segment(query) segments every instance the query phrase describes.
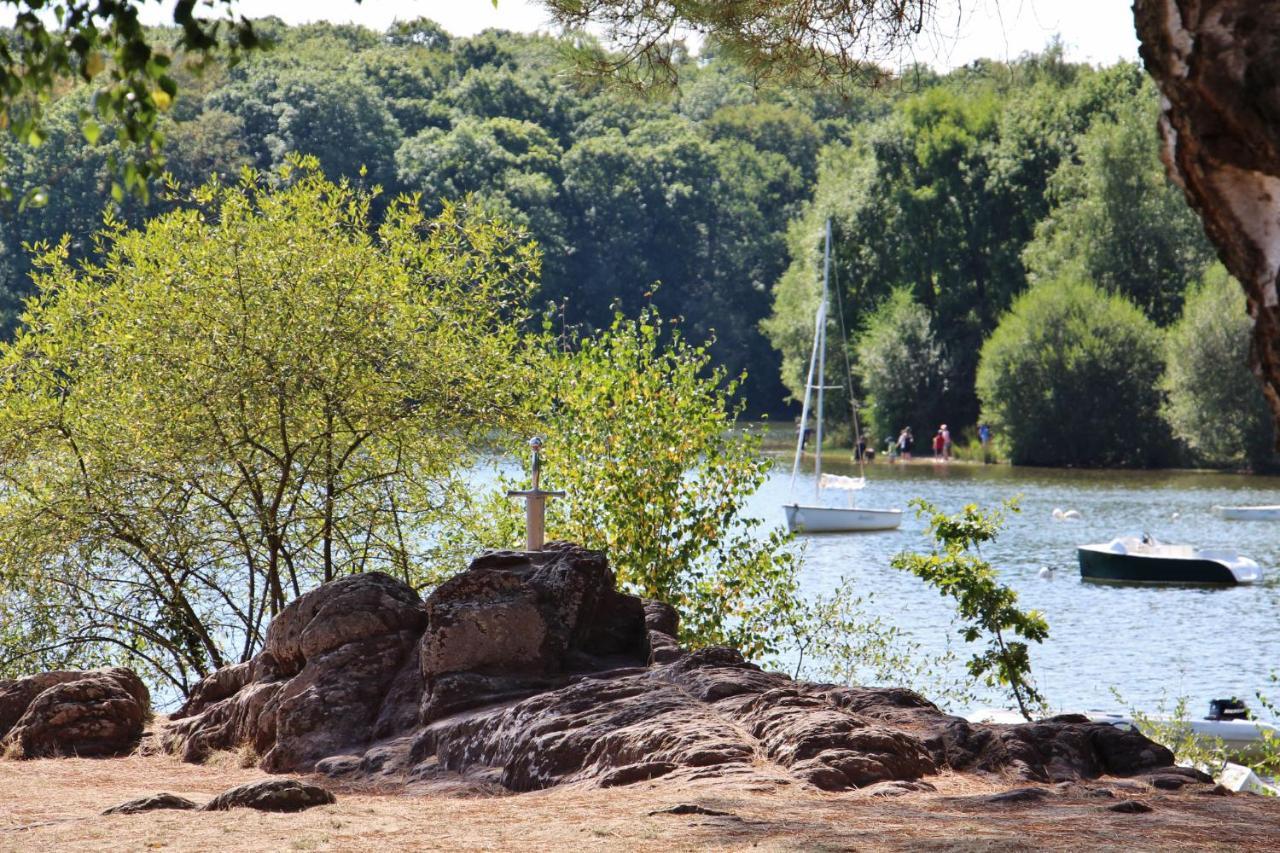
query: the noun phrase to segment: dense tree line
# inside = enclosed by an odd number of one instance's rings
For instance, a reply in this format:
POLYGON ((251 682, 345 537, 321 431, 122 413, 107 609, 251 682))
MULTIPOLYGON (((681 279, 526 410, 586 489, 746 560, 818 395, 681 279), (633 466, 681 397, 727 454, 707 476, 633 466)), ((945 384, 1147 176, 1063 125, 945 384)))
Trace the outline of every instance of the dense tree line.
MULTIPOLYGON (((978 395, 981 349, 1020 295, 1033 288, 1086 284, 1129 301, 1160 329, 1181 318, 1184 295, 1203 277, 1212 254, 1196 220, 1167 179, 1157 156, 1157 95, 1137 65, 1122 63, 1102 69, 1065 62, 1058 47, 1009 63, 980 62, 944 75, 914 68, 875 91, 834 92, 765 86, 712 44, 698 57, 672 53, 682 86, 669 96, 640 98, 575 73, 570 39, 492 31, 457 39, 424 18, 382 32, 325 23, 291 28, 267 18, 254 26, 275 48, 196 75, 180 61, 169 66, 179 94, 160 122, 166 168, 176 185, 197 186, 213 173, 232 181, 242 168, 278 169, 294 151, 314 156, 326 174, 384 190, 375 207, 402 193, 417 193, 428 216, 461 197, 526 229, 544 253, 538 303, 551 307, 560 328, 599 329, 648 305, 683 324, 690 340, 713 339, 711 357, 731 375, 748 373, 740 388, 751 413, 784 411, 788 396, 798 398, 811 338, 823 221, 835 222, 835 274, 850 340, 856 395, 871 406, 869 419, 881 441, 906 424, 925 431, 945 420, 962 429, 999 414, 978 395)), ((114 220, 133 226, 171 206, 159 182, 148 197, 113 191, 122 150, 110 125, 85 131, 90 91, 73 86, 47 108, 40 146, 5 143, 2 183, 15 190, 0 219, 0 323, 7 334, 30 288, 28 243, 68 236, 71 259, 92 257, 105 206, 114 220)), ((1135 456, 1126 463, 1194 461, 1231 464, 1260 452, 1222 451, 1182 430, 1186 417, 1166 423, 1186 451, 1135 456)), ((1040 461, 1085 464, 1083 457, 1042 457, 1040 461)), ((1165 380, 1165 397, 1188 385, 1165 380)), ((1166 414, 1186 410, 1161 397, 1166 414)))
MULTIPOLYGON (((574 74, 565 39, 490 31, 471 38, 453 38, 429 20, 412 21, 381 33, 358 27, 321 24, 290 28, 268 19, 255 23, 255 32, 276 46, 228 67, 214 65, 198 75, 174 61, 178 95, 160 122, 166 170, 184 187, 199 185, 212 173, 233 179, 245 165, 270 171, 294 152, 313 155, 326 174, 365 187, 381 186, 383 203, 401 193, 418 193, 428 216, 463 196, 526 229, 544 250, 540 302, 554 305, 564 325, 602 328, 612 322, 614 306, 632 313, 647 304, 683 322, 692 339, 714 338, 713 357, 732 374, 749 372, 744 390, 755 412, 779 407, 784 397, 771 347, 757 326, 769 309, 771 287, 786 265, 785 230, 814 185, 820 147, 860 119, 863 103, 758 90, 741 69, 712 55, 681 60, 687 71, 681 94, 665 99, 639 99, 574 74)), ((147 199, 112 191, 123 151, 109 125, 93 141, 81 130, 90 88, 67 90, 46 112, 44 142, 35 148, 6 142, 3 181, 14 190, 0 221, 0 319, 7 333, 30 287, 28 243, 71 235, 71 256, 88 257, 106 204, 120 221, 133 226, 170 207, 158 180, 147 199)))

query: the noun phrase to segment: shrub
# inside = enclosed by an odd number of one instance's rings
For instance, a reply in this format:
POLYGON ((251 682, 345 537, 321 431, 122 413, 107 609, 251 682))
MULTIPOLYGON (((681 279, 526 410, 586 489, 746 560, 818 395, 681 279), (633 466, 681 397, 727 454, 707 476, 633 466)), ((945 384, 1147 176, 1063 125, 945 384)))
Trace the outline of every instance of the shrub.
POLYGON ((1274 463, 1273 423, 1259 384, 1246 364, 1252 325, 1242 290, 1221 265, 1214 264, 1188 296, 1183 315, 1169 331, 1166 341, 1167 368, 1161 383, 1169 398, 1164 413, 1176 437, 1185 442, 1200 462, 1215 465, 1248 465, 1261 468, 1274 463))
POLYGON ((902 427, 909 425, 925 436, 928 431, 920 429, 939 422, 938 409, 945 386, 947 363, 940 345, 935 338, 927 309, 914 301, 907 289, 898 289, 872 314, 856 343, 856 372, 871 408, 870 422, 874 435, 881 440, 897 436, 902 427))
POLYGON ((976 386, 984 414, 1013 464, 1101 466, 1151 466, 1169 460, 1173 445, 1159 414, 1162 398, 1158 384, 1163 368, 1161 332, 1130 302, 1081 281, 1040 284, 1018 298, 982 348, 976 386))
MULTIPOLYGON (((649 308, 633 320, 617 315, 610 329, 575 341, 563 352, 557 339, 548 335, 536 357, 541 375, 536 429, 545 437, 545 488, 565 489, 568 497, 548 506, 548 536, 605 550, 621 584, 637 594, 669 603, 681 611, 681 641, 694 646, 729 643, 751 658, 776 653, 782 640, 781 617, 798 607, 796 573, 799 565, 785 530, 770 528, 747 511, 747 503, 765 480, 772 461, 760 452, 760 436, 734 425, 742 406, 733 402, 739 385, 713 366, 707 347, 690 344, 649 308)), ((505 495, 505 481, 471 531, 480 546, 520 546, 523 514, 505 495)))
POLYGON ((519 389, 528 384, 516 356, 523 302, 537 270, 537 253, 514 231, 451 206, 429 221, 410 198, 394 201, 375 224, 372 195, 324 180, 309 159, 275 175, 248 174, 234 187, 211 182, 174 210, 134 232, 111 220, 101 235, 101 261, 73 265, 66 240, 42 249, 35 296, 14 341, 0 352, 0 672, 117 660, 141 666, 181 693, 213 669, 247 658, 261 647, 268 619, 304 590, 342 574, 377 569, 410 579, 428 529, 448 497, 447 485, 482 439, 517 422, 519 389))

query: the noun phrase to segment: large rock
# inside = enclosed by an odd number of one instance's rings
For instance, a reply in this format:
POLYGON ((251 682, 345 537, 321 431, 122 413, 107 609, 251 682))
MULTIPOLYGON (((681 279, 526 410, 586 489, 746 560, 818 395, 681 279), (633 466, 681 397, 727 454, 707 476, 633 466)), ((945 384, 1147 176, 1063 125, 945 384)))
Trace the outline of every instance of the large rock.
POLYGON ((638 598, 617 593, 615 579, 603 554, 565 543, 553 543, 541 552, 495 552, 474 560, 468 570, 444 583, 427 598, 428 627, 421 644, 420 662, 426 690, 422 711, 423 720, 435 719, 460 709, 525 695, 563 683, 563 674, 644 663, 649 655, 643 603, 638 598))
POLYGON ((274 779, 244 784, 220 794, 203 806, 203 811, 223 811, 235 808, 247 808, 270 812, 296 812, 322 805, 332 804, 336 801, 334 795, 322 787, 292 779, 274 779))
POLYGON ((53 673, 52 684, 35 695, 4 737, 5 752, 20 759, 69 755, 86 756, 118 755, 131 751, 141 739, 145 722, 150 715, 150 699, 145 685, 131 669, 117 668, 79 672, 75 678, 67 678, 67 673, 53 673))
POLYGON ((426 617, 419 596, 406 584, 377 572, 341 578, 297 598, 269 626, 264 651, 248 664, 238 664, 230 674, 215 673, 199 685, 182 711, 183 715, 164 735, 165 746, 189 760, 200 760, 212 751, 249 744, 263 756, 263 768, 274 771, 310 767, 315 761, 369 741, 391 684, 410 656, 425 627, 426 617))
POLYGON ((377 779, 380 784, 422 782, 525 791, 572 783, 614 786, 661 778, 751 777, 806 783, 829 790, 915 791, 922 778, 945 770, 1006 773, 1041 782, 1154 771, 1171 763, 1173 756, 1141 735, 1079 718, 1059 718, 1034 725, 980 726, 946 714, 913 691, 809 684, 761 669, 730 648, 681 649, 675 610, 620 593, 603 554, 556 542, 540 553, 501 552, 485 555, 422 602, 403 584, 381 575, 358 576, 326 585, 295 602, 271 626, 265 651, 249 664, 207 680, 165 739, 172 748, 195 760, 212 749, 250 745, 262 752, 267 770, 306 769, 335 776, 377 779))
POLYGON ((86 678, 87 672, 79 670, 58 670, 38 674, 14 680, 0 680, 0 741, 4 738, 22 716, 36 696, 53 686, 86 678))

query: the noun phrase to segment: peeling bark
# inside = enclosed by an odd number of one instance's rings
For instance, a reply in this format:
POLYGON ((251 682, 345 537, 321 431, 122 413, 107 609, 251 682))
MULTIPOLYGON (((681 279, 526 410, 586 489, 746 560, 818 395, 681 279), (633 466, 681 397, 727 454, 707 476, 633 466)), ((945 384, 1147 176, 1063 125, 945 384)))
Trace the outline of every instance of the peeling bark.
POLYGON ((1134 12, 1142 59, 1162 94, 1161 130, 1165 164, 1200 217, 1226 268, 1243 284, 1254 326, 1249 365, 1259 377, 1280 431, 1280 301, 1277 297, 1277 277, 1280 273, 1280 3, 1263 0, 1135 0, 1134 12))

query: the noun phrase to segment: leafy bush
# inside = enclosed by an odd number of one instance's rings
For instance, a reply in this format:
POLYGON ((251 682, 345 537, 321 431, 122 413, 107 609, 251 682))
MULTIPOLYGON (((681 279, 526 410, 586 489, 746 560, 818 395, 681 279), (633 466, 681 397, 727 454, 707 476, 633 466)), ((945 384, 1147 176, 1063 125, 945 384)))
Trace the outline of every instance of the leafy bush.
POLYGON ((1158 384, 1164 366, 1160 331, 1131 303, 1080 281, 1039 284, 1019 298, 983 347, 976 384, 985 417, 1014 464, 1105 466, 1150 466, 1169 459, 1173 444, 1159 415, 1162 396, 1158 384))
MULTIPOLYGON (((893 567, 911 572, 946 596, 954 597, 960 618, 968 622, 960 631, 966 642, 987 641, 987 651, 973 656, 968 663, 969 674, 991 686, 1002 686, 1008 689, 1024 718, 1031 721, 1031 706, 1044 706, 1044 700, 1032 683, 1028 644, 1009 639, 1013 634, 1038 644, 1048 637, 1048 625, 1038 612, 1018 610, 1016 592, 997 582, 994 570, 981 556, 981 544, 994 540, 1003 526, 1004 516, 1000 509, 983 511, 973 504, 967 505, 956 515, 948 516, 923 499, 912 501, 920 517, 928 517, 928 528, 937 545, 931 554, 903 553, 892 560, 893 567)), ((1009 511, 1017 511, 1016 500, 1004 504, 1009 511)))
POLYGON ((139 665, 184 694, 202 675, 257 652, 270 617, 303 590, 342 574, 381 568, 410 580, 428 529, 448 496, 448 482, 486 435, 514 424, 526 378, 516 356, 523 304, 539 258, 518 233, 452 206, 430 221, 411 200, 393 201, 381 223, 371 222, 372 195, 329 182, 307 160, 277 175, 248 175, 235 187, 210 183, 179 208, 134 232, 110 221, 100 262, 70 263, 66 239, 42 252, 38 285, 16 340, 0 353, 0 672, 116 659, 139 665))
MULTIPOLYGON (((567 350, 549 333, 540 346, 537 429, 545 439, 545 488, 565 489, 569 496, 548 506, 548 536, 606 550, 620 582, 634 593, 673 604, 681 613, 681 640, 692 645, 731 644, 751 658, 776 652, 781 636, 779 615, 795 608, 797 562, 787 534, 746 513, 746 502, 765 480, 771 461, 760 452, 760 437, 734 425, 742 403, 733 403, 738 385, 712 364, 707 348, 688 344, 677 331, 668 329, 654 309, 646 309, 634 320, 617 315, 609 330, 578 340, 567 350)), ((515 505, 500 494, 491 496, 485 529, 473 533, 482 545, 520 546, 522 525, 515 505)))
POLYGON ((856 342, 856 371, 870 407, 870 423, 874 434, 881 443, 887 438, 895 437, 904 426, 911 426, 921 435, 927 435, 929 428, 939 422, 938 408, 945 389, 947 362, 933 332, 928 311, 913 300, 907 289, 897 289, 876 309, 856 342))
POLYGON ((902 630, 873 614, 878 607, 873 593, 859 593, 850 580, 844 579, 832 592, 798 602, 793 610, 781 615, 786 629, 784 650, 786 657, 773 663, 775 669, 791 669, 792 677, 855 686, 893 686, 913 689, 941 706, 959 709, 971 706, 977 700, 972 680, 953 674, 952 665, 958 656, 950 646, 940 654, 931 654, 902 630))
POLYGON ((1258 382, 1247 365, 1252 324, 1242 290, 1221 265, 1214 264, 1188 296, 1182 317, 1169 331, 1166 341, 1167 368, 1161 383, 1169 398, 1164 413, 1176 436, 1187 444, 1201 462, 1218 465, 1247 465, 1265 467, 1274 463, 1273 421, 1258 382))

